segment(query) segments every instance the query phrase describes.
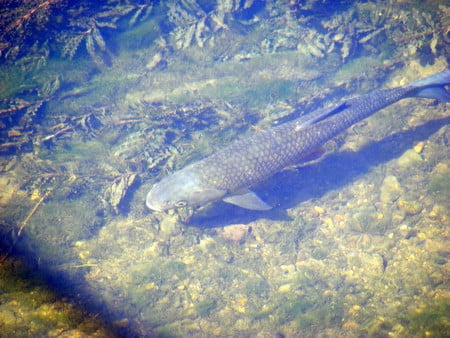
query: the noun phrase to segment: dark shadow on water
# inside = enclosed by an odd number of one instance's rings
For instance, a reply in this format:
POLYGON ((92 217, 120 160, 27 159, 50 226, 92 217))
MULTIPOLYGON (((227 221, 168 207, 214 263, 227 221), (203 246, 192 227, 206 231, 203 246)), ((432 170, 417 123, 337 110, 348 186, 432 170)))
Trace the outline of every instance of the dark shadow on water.
POLYGON ((332 154, 317 162, 292 170, 287 170, 279 173, 257 187, 254 190, 262 199, 275 206, 271 211, 253 211, 244 209, 222 202, 216 203, 203 212, 195 213, 186 225, 203 228, 214 228, 239 223, 248 223, 263 218, 274 220, 289 220, 285 210, 297 206, 303 202, 308 200, 320 198, 328 192, 339 189, 351 182, 360 175, 367 173, 371 168, 397 158, 416 143, 425 140, 443 126, 450 123, 450 116, 437 120, 433 120, 415 128, 396 133, 382 140, 369 144, 357 152, 346 151, 341 153, 332 154))
MULTIPOLYGON (((37 306, 44 304, 52 304, 52 296, 55 303, 61 300, 68 305, 67 311, 57 308, 64 316, 72 310, 71 306, 95 317, 102 325, 109 337, 150 337, 155 336, 150 329, 143 329, 136 319, 131 314, 127 312, 125 303, 121 312, 111 312, 110 307, 97 292, 87 285, 86 278, 89 268, 81 268, 71 267, 70 261, 67 265, 53 266, 42 263, 49 257, 39 257, 30 245, 32 241, 24 232, 17 241, 11 231, 6 232, 5 229, 11 228, 4 224, 0 224, 4 228, 0 232, 0 264, 12 265, 12 269, 4 269, 1 278, 22 280, 23 284, 17 286, 20 291, 19 297, 31 292, 43 293, 42 298, 35 296, 38 300, 37 306), (113 323, 118 318, 130 319, 125 325, 117 326, 113 323)), ((32 324, 17 320, 17 330, 24 330, 28 326, 31 333, 32 324)), ((72 330, 77 328, 69 315, 64 321, 72 330)), ((22 306, 26 308, 25 312, 29 317, 33 310, 27 308, 30 304, 23 303, 18 309, 22 306)), ((78 323, 83 326, 87 323, 78 323)), ((9 293, 12 291, 1 290, 9 293)), ((91 322, 96 327, 101 327, 91 322)), ((0 332, 0 337, 4 336, 0 332)))

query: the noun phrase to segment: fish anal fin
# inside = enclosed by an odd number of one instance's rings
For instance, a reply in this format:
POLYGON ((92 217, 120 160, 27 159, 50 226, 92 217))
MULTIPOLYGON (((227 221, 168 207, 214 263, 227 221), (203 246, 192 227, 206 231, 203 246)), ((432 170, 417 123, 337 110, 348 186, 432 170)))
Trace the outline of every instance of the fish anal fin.
POLYGON ((233 195, 223 198, 223 201, 228 203, 233 204, 246 209, 255 210, 268 210, 273 208, 263 201, 253 192, 249 190, 244 190, 246 191, 239 192, 233 195))

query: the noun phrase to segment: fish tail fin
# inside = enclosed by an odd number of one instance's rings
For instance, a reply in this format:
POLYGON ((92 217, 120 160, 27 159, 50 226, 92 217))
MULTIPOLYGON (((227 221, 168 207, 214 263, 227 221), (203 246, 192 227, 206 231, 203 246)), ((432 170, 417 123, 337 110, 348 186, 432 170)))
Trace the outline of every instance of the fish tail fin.
POLYGON ((437 99, 443 102, 450 102, 450 93, 445 88, 446 85, 450 85, 450 69, 447 70, 413 82, 409 84, 410 87, 414 87, 418 89, 416 90, 412 96, 419 97, 437 99))

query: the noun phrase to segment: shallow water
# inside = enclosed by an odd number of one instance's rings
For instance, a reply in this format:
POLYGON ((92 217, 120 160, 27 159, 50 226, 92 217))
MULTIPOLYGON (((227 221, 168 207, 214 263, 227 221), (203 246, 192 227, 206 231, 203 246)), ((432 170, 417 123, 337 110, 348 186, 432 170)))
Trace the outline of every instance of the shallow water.
POLYGON ((448 68, 450 8, 442 2, 389 1, 343 2, 218 1, 214 3, 188 0, 157 3, 133 2, 71 5, 61 1, 8 3, 9 11, 1 13, 0 118, 0 212, 4 276, 0 323, 5 336, 19 333, 23 336, 60 334, 146 336, 389 336, 442 337, 450 335, 449 248, 450 157, 449 105, 422 99, 406 99, 373 115, 326 144, 324 156, 285 170, 254 188, 274 208, 266 212, 249 211, 219 202, 195 212, 150 213, 144 203, 146 193, 159 178, 228 144, 232 140, 284 122, 331 103, 375 89, 399 86, 448 68))

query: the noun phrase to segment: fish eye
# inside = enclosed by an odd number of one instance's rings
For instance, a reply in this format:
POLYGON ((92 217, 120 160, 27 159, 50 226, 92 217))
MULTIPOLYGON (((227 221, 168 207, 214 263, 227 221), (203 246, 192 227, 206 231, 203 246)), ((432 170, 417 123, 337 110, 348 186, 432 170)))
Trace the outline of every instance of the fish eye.
POLYGON ((177 201, 174 205, 177 207, 185 207, 187 205, 187 201, 185 200, 179 200, 181 201, 177 201))

